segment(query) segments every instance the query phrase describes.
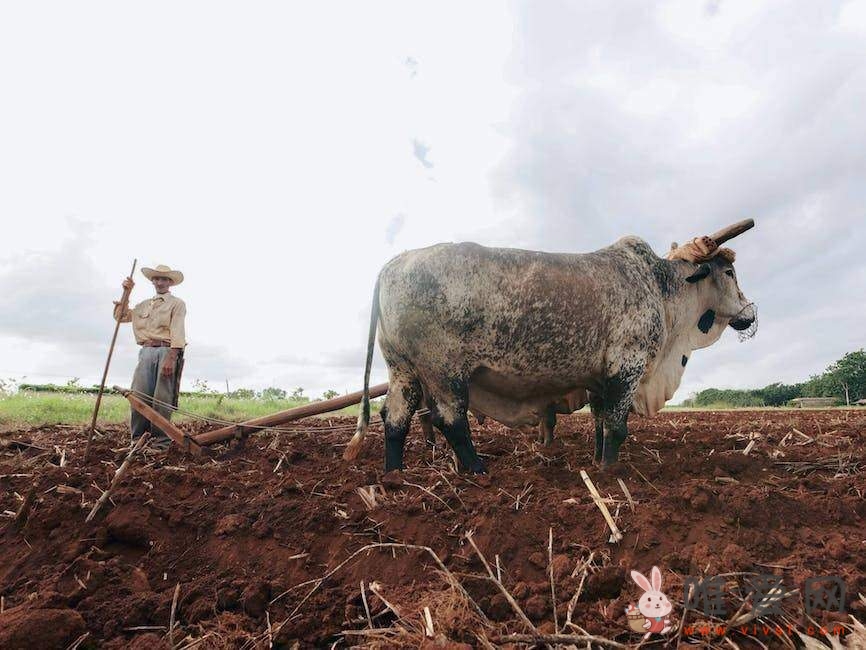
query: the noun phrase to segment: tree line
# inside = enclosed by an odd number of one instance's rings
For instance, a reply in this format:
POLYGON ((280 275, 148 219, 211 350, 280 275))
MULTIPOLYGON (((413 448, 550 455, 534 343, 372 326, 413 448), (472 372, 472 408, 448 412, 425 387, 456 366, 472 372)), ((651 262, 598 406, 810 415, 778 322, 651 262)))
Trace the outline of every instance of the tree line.
POLYGON ((682 406, 691 406, 704 407, 716 405, 723 405, 739 407, 766 406, 782 406, 799 397, 831 397, 836 399, 839 404, 851 404, 858 400, 866 398, 866 352, 862 349, 846 354, 820 374, 811 376, 808 380, 795 384, 773 383, 762 388, 750 389, 724 389, 710 388, 699 392, 684 401, 682 406))
MULTIPOLYGON (((279 401, 288 401, 300 403, 314 402, 334 398, 340 394, 336 391, 331 389, 324 391, 321 397, 315 398, 306 395, 304 387, 298 387, 290 392, 278 387, 269 387, 259 390, 247 388, 239 388, 228 391, 220 391, 210 386, 206 380, 195 379, 191 391, 181 391, 181 396, 196 397, 223 397, 246 400, 279 401)), ((0 394, 10 394, 19 390, 23 391, 77 394, 96 394, 99 390, 99 385, 85 386, 81 384, 79 378, 75 377, 64 384, 43 384, 17 383, 12 380, 0 380, 0 394)), ((112 388, 106 387, 104 391, 107 395, 115 393, 112 388)))

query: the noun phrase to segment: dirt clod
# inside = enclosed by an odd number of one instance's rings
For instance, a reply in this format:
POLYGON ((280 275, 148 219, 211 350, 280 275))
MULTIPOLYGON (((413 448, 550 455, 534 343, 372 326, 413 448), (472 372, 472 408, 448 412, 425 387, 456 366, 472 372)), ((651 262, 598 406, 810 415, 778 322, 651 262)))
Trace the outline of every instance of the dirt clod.
POLYGON ((73 609, 32 609, 27 604, 5 611, 0 618, 0 648, 11 650, 38 648, 65 648, 85 631, 85 623, 81 615, 73 609))

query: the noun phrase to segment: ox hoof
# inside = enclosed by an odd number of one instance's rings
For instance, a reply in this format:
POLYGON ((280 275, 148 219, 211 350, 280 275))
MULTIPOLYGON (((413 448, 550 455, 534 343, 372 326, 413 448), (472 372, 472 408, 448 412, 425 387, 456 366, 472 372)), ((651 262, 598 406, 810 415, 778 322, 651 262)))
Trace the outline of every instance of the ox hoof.
POLYGON ((613 462, 611 463, 603 463, 598 466, 598 471, 615 478, 625 476, 628 470, 621 462, 613 462))
POLYGON ((492 484, 492 480, 489 474, 477 474, 473 476, 471 480, 478 485, 482 487, 490 487, 492 484))

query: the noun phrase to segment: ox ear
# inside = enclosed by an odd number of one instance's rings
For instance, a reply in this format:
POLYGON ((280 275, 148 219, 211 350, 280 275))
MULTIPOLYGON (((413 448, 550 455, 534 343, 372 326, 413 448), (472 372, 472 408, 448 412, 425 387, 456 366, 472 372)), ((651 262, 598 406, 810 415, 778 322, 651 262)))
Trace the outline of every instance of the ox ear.
POLYGON ((693 274, 686 278, 686 281, 690 283, 695 283, 705 278, 710 274, 711 270, 710 266, 706 263, 701 263, 693 274))

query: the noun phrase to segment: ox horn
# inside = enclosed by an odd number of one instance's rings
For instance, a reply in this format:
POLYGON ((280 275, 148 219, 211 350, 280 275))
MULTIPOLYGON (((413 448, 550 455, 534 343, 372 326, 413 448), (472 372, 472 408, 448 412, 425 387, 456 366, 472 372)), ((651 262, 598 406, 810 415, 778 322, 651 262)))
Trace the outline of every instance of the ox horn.
POLYGON ((754 227, 755 223, 754 219, 746 219, 728 226, 718 231, 710 236, 719 246, 737 236, 754 227))

